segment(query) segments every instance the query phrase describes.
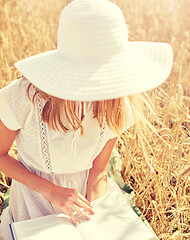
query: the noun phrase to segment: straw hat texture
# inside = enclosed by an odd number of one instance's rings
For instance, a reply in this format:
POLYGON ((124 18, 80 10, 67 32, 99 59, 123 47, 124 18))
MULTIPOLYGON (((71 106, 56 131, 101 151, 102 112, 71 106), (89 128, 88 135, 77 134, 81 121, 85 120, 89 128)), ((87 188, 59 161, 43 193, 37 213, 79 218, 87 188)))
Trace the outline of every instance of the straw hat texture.
POLYGON ((128 31, 124 16, 120 8, 116 5, 108 0, 74 0, 62 10, 59 21, 57 49, 35 55, 15 63, 16 68, 32 83, 41 90, 53 96, 63 99, 78 101, 94 101, 112 99, 135 94, 155 88, 164 82, 170 73, 173 61, 173 54, 171 46, 167 43, 149 42, 138 42, 128 41, 128 31))

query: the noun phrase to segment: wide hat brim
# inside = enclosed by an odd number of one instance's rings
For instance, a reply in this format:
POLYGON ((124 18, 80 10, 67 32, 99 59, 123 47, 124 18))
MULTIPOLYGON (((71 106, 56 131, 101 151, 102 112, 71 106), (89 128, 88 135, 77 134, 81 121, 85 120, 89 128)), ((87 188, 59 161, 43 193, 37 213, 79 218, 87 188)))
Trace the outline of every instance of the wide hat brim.
POLYGON ((58 50, 50 51, 38 54, 15 63, 15 67, 33 84, 38 88, 48 94, 63 99, 77 101, 93 101, 113 99, 140 93, 157 87, 165 81, 169 75, 172 67, 173 59, 173 52, 171 47, 168 43, 146 42, 128 42, 124 51, 110 56, 100 57, 89 57, 69 56, 58 50))

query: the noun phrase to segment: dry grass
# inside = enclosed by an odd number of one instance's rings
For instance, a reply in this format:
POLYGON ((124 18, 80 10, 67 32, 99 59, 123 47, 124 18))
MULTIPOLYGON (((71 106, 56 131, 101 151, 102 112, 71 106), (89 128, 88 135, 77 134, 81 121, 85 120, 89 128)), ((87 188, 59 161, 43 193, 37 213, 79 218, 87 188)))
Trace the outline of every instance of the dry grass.
MULTIPOLYGON (((146 117, 155 127, 161 139, 156 134, 149 130, 143 128, 142 130, 147 138, 147 155, 151 168, 147 164, 144 158, 145 151, 139 144, 139 139, 133 128, 121 136, 120 143, 118 147, 122 157, 124 165, 122 171, 125 181, 135 189, 136 193, 136 204, 141 210, 161 240, 168 239, 185 240, 190 239, 190 176, 187 172, 179 181, 179 174, 190 166, 190 86, 189 82, 190 66, 190 32, 189 28, 190 24, 190 0, 162 0, 158 1, 154 0, 114 0, 122 8, 128 24, 130 40, 155 41, 171 42, 174 52, 174 64, 172 72, 169 78, 160 88, 148 92, 146 99, 152 101, 152 106, 146 110, 146 117), (152 107, 158 114, 154 115, 151 111, 152 107), (152 148, 153 152, 149 149, 149 144, 152 148)), ((0 42, 1 46, 0 51, 1 68, 0 75, 1 80, 0 85, 2 87, 6 85, 18 76, 18 74, 13 65, 18 60, 40 52, 56 48, 58 19, 61 9, 70 1, 57 1, 53 0, 39 1, 35 0, 31 1, 25 0, 2 0, 0 3, 0 42)), ((7 178, 1 173, 3 189, 6 190, 7 178)), ((0 193, 0 197, 4 197, 4 193, 0 193)))

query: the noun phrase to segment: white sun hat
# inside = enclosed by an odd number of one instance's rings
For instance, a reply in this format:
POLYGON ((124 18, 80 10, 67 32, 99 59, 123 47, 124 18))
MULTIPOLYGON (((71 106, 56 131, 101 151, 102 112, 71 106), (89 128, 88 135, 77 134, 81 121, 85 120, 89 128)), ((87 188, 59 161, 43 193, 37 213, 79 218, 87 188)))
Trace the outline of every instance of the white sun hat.
POLYGON ((171 46, 167 43, 149 42, 136 42, 128 41, 128 31, 124 16, 120 8, 108 0, 74 0, 65 7, 60 15, 58 33, 58 40, 57 49, 50 51, 38 54, 15 63, 16 68, 32 83, 41 90, 53 96, 63 99, 78 101, 94 101, 119 98, 125 96, 132 95, 152 89, 163 83, 169 75, 172 67, 173 59, 173 54, 171 46))

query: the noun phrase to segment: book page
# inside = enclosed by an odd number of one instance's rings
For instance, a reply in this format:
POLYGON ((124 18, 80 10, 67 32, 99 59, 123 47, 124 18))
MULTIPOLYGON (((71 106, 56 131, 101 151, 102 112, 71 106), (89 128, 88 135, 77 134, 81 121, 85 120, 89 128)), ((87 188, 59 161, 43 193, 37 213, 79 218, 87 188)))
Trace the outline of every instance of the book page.
POLYGON ((116 191, 111 193, 107 193, 104 197, 97 200, 94 205, 95 215, 92 216, 90 221, 80 219, 81 223, 77 228, 84 240, 107 240, 105 239, 114 240, 133 240, 137 239, 146 240, 156 240, 158 239, 154 233, 150 230, 136 214, 133 210, 131 206, 127 204, 125 200, 121 194, 116 191))
POLYGON ((60 214, 58 215, 50 215, 29 220, 17 222, 15 222, 11 225, 13 229, 13 231, 16 235, 15 239, 18 240, 39 240, 46 239, 44 240, 60 239, 71 240, 69 239, 76 240, 82 240, 82 239, 79 233, 68 216, 64 214, 60 214))

